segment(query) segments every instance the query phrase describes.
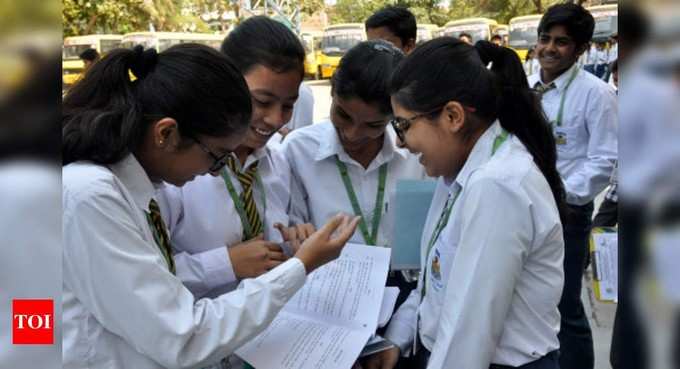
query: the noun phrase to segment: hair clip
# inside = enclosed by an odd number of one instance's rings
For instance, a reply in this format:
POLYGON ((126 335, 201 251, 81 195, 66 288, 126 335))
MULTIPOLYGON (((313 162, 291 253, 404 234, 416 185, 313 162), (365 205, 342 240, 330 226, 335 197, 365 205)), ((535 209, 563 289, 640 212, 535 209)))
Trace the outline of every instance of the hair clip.
POLYGON ((130 82, 134 82, 138 79, 137 78, 134 74, 131 69, 128 69, 128 75, 130 82))

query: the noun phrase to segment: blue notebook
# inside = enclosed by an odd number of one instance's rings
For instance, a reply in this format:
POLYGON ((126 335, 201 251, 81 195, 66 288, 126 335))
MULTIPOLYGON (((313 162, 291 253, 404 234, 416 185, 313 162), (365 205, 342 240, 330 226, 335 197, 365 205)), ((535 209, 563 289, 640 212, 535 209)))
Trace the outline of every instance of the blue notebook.
POLYGON ((394 221, 391 266, 391 270, 420 269, 420 247, 421 237, 427 216, 436 186, 436 180, 401 180, 397 182, 393 208, 395 216, 394 221))

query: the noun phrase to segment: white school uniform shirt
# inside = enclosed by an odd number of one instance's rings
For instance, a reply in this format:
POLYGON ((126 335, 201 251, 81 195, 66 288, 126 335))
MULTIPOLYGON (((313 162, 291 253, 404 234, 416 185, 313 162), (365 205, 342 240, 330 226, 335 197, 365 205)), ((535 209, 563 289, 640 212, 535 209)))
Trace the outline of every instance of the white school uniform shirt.
POLYGON ((218 362, 266 328, 283 306, 305 282, 306 274, 304 266, 299 259, 293 258, 259 278, 244 280, 237 291, 211 299, 196 300, 180 279, 170 273, 162 252, 155 242, 145 214, 156 189, 133 154, 108 167, 85 162, 72 163, 63 168, 63 334, 62 339, 63 367, 68 369, 93 368, 125 368, 148 369, 201 367, 218 362))
MULTIPOLYGON (((390 247, 394 212, 390 210, 390 203, 394 198, 397 181, 401 179, 426 179, 425 170, 416 157, 406 150, 395 146, 396 135, 391 127, 386 127, 382 149, 366 169, 347 154, 342 147, 334 127, 329 120, 292 132, 284 142, 284 150, 291 167, 292 175, 290 217, 296 223, 311 222, 317 229, 338 213, 355 214, 336 163, 336 155, 345 163, 369 232, 371 232, 379 179, 379 169, 383 164, 388 163, 384 202, 380 204, 382 215, 377 238, 377 245, 390 247)), ((350 242, 367 243, 358 227, 350 242)))
MULTIPOLYGON (((206 297, 215 297, 235 289, 239 281, 235 275, 227 248, 241 243, 244 233, 242 221, 227 188, 223 177, 208 174, 196 178, 182 187, 177 187, 166 183, 158 192, 158 201, 161 212, 168 229, 175 256, 177 275, 197 298, 206 297)), ((255 151, 246 158, 245 169, 258 160, 258 172, 264 188, 256 180, 253 185, 253 196, 256 206, 264 225, 264 236, 266 240, 278 243, 283 242, 280 232, 274 227, 274 223, 289 224, 287 212, 290 198, 290 171, 287 162, 282 152, 265 147, 255 151)), ((243 190, 238 179, 229 168, 225 167, 222 171, 230 177, 237 194, 241 194, 243 190)))
MULTIPOLYGON (((567 203, 575 205, 584 205, 590 202, 607 187, 617 157, 618 137, 618 104, 616 94, 613 88, 595 76, 583 70, 579 70, 573 82, 566 92, 562 126, 558 127, 554 122, 557 118, 561 100, 573 71, 578 66, 573 66, 554 81, 556 88, 548 91, 542 95, 542 107, 556 134, 566 138, 566 143, 557 145, 557 167, 563 180, 567 194, 567 203)), ((539 83, 543 84, 539 73, 529 77, 530 87, 536 87, 539 83)))
POLYGON ((431 353, 428 369, 460 368, 471 369, 488 369, 490 364, 518 366, 531 362, 559 348, 560 315, 557 307, 563 288, 563 234, 558 212, 550 187, 523 144, 511 134, 492 156, 493 141, 503 131, 497 121, 481 136, 455 180, 449 181, 440 178, 428 215, 421 242, 421 267, 427 270, 427 292, 422 302, 423 272, 416 288, 392 318, 385 336, 399 346, 405 355, 409 352, 417 330, 422 343, 431 353), (457 197, 448 222, 428 254, 427 248, 448 196, 457 197))
POLYGON ((588 49, 587 55, 585 61, 585 65, 593 65, 597 64, 598 48, 594 45, 593 44, 589 50, 588 49))
POLYGON ((611 46, 608 51, 608 64, 610 64, 617 60, 618 58, 618 43, 616 43, 611 46))

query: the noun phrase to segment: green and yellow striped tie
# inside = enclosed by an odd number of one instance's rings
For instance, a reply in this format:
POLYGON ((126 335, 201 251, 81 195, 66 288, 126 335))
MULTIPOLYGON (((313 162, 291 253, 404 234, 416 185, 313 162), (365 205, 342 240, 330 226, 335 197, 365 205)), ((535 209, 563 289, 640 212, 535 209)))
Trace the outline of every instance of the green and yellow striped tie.
POLYGON ((240 196, 243 203, 246 216, 251 228, 250 230, 244 230, 244 240, 251 239, 262 233, 264 229, 253 194, 253 184, 256 178, 258 163, 257 161, 252 164, 244 171, 239 171, 239 169, 234 158, 230 157, 227 164, 230 169, 237 177, 242 187, 242 192, 240 196))
POLYGON ((169 269, 172 274, 176 273, 171 244, 166 227, 162 219, 160 209, 157 202, 152 198, 149 204, 149 211, 147 214, 147 220, 153 232, 156 243, 159 247, 168 265, 169 269))

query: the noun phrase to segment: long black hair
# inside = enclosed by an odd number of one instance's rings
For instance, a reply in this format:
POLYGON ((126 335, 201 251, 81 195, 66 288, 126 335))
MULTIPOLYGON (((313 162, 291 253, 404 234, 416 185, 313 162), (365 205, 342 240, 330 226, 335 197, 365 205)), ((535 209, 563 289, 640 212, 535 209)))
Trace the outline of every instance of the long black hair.
MULTIPOLYGON (((442 37, 427 42, 419 46, 398 66, 393 75, 391 86, 391 95, 404 107, 415 112, 429 112, 443 106, 448 102, 454 100, 464 105, 475 108, 475 115, 485 122, 492 122, 497 118, 505 130, 518 137, 533 157, 534 161, 546 179, 552 191, 561 216, 565 215, 565 192, 562 181, 556 167, 557 154, 555 140, 550 126, 542 110, 538 96, 530 89, 520 60, 516 53, 510 49, 497 46, 487 41, 479 41, 474 47, 452 37, 442 37), (492 66, 490 70, 486 67, 490 62, 492 66)), ((431 114, 432 119, 439 112, 431 114)))
POLYGON ((377 104, 381 112, 389 115, 392 111, 390 100, 389 86, 392 73, 404 57, 403 52, 385 40, 373 40, 362 42, 351 48, 342 58, 331 80, 332 93, 346 99, 351 98, 358 98, 367 103, 377 104))
POLYGON ((88 160, 100 164, 109 164, 117 162, 140 146, 151 123, 164 117, 171 117, 177 121, 180 134, 185 137, 200 135, 223 137, 245 130, 249 124, 251 113, 251 99, 245 80, 235 66, 221 53, 204 45, 194 44, 182 44, 170 48, 158 55, 154 49, 143 50, 142 46, 137 46, 133 49, 119 49, 112 51, 88 70, 83 79, 74 85, 64 99, 62 115, 62 161, 64 165, 79 160, 88 160))
POLYGON ((262 65, 278 73, 284 73, 292 70, 299 71, 301 78, 304 74, 304 65, 305 51, 298 37, 285 25, 266 16, 255 16, 248 19, 236 27, 224 40, 220 50, 230 58, 243 74, 247 74, 255 65, 262 65))

